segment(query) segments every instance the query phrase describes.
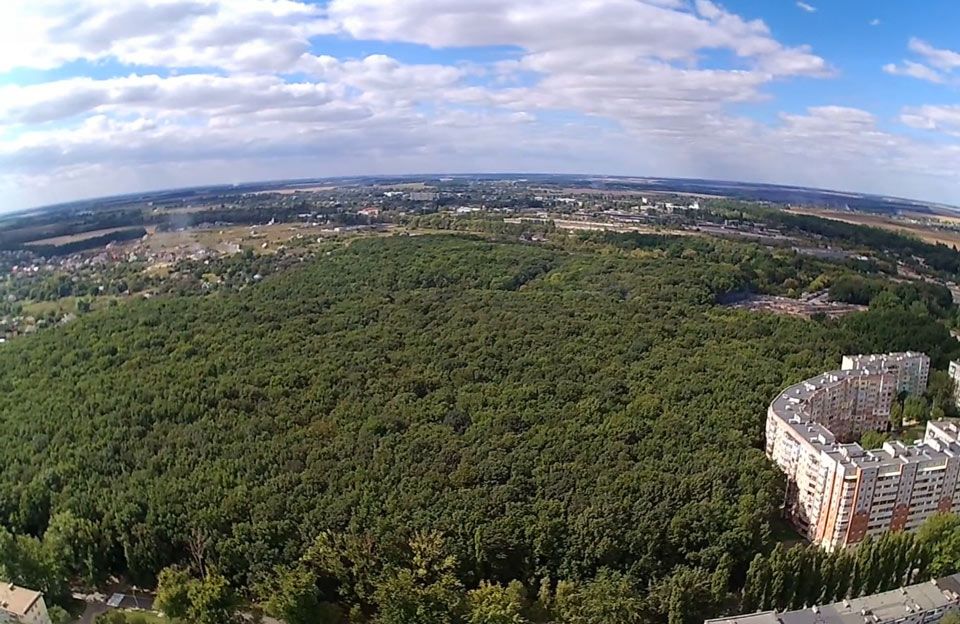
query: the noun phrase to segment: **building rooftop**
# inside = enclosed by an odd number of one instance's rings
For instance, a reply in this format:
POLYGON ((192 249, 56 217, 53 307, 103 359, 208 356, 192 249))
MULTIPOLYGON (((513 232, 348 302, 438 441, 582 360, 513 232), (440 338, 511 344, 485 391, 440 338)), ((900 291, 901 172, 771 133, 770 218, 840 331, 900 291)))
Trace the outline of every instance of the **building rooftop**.
POLYGON ((862 354, 846 356, 844 357, 859 363, 874 363, 899 362, 921 357, 926 357, 924 353, 909 351, 904 352, 897 352, 881 354, 862 354))
MULTIPOLYGON (((817 391, 853 378, 880 374, 885 370, 877 366, 847 370, 829 371, 788 387, 779 394, 770 405, 770 412, 785 423, 794 433, 795 438, 825 454, 844 466, 864 468, 885 468, 898 469, 903 463, 928 462, 942 462, 951 457, 960 456, 960 430, 954 422, 929 423, 925 440, 906 445, 903 441, 888 442, 882 448, 868 450, 855 443, 847 444, 838 443, 833 433, 826 427, 814 421, 809 412, 807 403, 817 391)), ((916 356, 921 354, 908 352, 901 354, 890 354, 882 356, 852 356, 864 358, 871 357, 916 356)))
POLYGON ((893 621, 916 614, 946 607, 960 605, 960 573, 936 580, 828 605, 786 612, 779 614, 771 611, 707 620, 704 624, 880 624, 893 621))
POLYGON ((705 620, 705 624, 780 624, 775 611, 767 611, 757 613, 705 620))
POLYGON ((850 600, 821 607, 787 612, 779 615, 778 619, 781 624, 876 624, 893 621, 908 616, 960 603, 960 575, 955 575, 950 577, 850 600))
POLYGON ((0 609, 21 616, 25 614, 42 595, 40 592, 20 587, 10 583, 2 583, 0 586, 0 609))

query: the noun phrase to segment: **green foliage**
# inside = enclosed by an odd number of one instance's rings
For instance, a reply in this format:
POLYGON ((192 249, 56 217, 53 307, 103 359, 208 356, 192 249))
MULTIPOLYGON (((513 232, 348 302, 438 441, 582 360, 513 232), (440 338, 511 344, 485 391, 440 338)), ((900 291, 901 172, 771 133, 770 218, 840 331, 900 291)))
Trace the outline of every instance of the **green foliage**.
POLYGON ((833 300, 869 306, 876 310, 909 309, 918 315, 932 314, 939 318, 947 316, 952 307, 952 295, 946 286, 929 282, 896 282, 883 278, 851 274, 846 274, 834 279, 830 287, 830 295, 833 300))
POLYGON ((189 606, 185 619, 192 624, 234 624, 240 620, 237 613, 238 601, 227 581, 223 576, 215 573, 209 573, 202 578, 194 580, 189 584, 188 591, 189 606))
POLYGON ((468 613, 466 620, 468 624, 523 624, 529 621, 523 616, 526 603, 525 591, 522 585, 516 580, 505 586, 482 581, 477 589, 471 590, 467 593, 468 613))
POLYGON ((787 551, 778 546, 768 557, 758 553, 750 564, 741 597, 741 607, 744 611, 796 609, 815 604, 824 604, 889 590, 908 584, 960 572, 960 519, 951 513, 932 516, 916 533, 885 533, 875 540, 868 537, 852 549, 826 553, 813 546, 797 546, 787 551))
POLYGON ((903 426, 904 417, 903 416, 903 404, 899 401, 894 401, 891 407, 890 417, 889 420, 891 428, 896 431, 900 430, 903 426))
MULTIPOLYGON (((761 423, 768 401, 783 386, 834 366, 842 353, 912 349, 928 351, 940 365, 959 351, 942 322, 900 307, 818 322, 727 309, 714 303, 731 291, 802 288, 822 274, 823 264, 783 251, 707 239, 600 235, 559 240, 554 248, 443 236, 361 240, 249 285, 250 258, 237 257, 222 267, 235 287, 204 297, 161 296, 91 313, 64 327, 6 345, 0 352, 0 514, 17 534, 0 534, 1 562, 39 587, 121 573, 148 584, 167 566, 189 564, 200 574, 213 564, 222 575, 199 582, 176 570, 161 573, 159 602, 175 617, 186 618, 195 600, 210 605, 213 620, 229 616, 229 587, 272 586, 278 597, 260 593, 269 611, 305 620, 314 604, 332 618, 439 621, 469 617, 469 589, 524 586, 531 597, 520 615, 530 620, 562 611, 583 622, 591 596, 617 595, 613 604, 647 621, 690 621, 725 604, 723 594, 737 591, 757 553, 769 553, 783 487, 781 474, 763 457, 761 423), (683 607, 695 588, 710 597, 683 607)), ((773 567, 755 601, 795 603, 815 590, 789 581, 786 567, 773 567)), ((789 566, 825 567, 805 559, 789 566)))
POLYGON ((934 370, 930 372, 926 396, 929 397, 931 405, 931 419, 936 420, 938 415, 941 418, 945 416, 955 416, 957 413, 954 395, 955 389, 955 385, 953 380, 946 371, 940 370, 934 370), (936 417, 932 412, 938 409, 936 417))
POLYGON ((94 624, 128 624, 128 619, 126 613, 117 609, 111 609, 99 614, 94 619, 94 624))
MULTIPOLYGON (((146 624, 157 620, 156 616, 151 615, 150 619, 142 612, 130 611, 126 611, 118 609, 111 609, 97 615, 93 620, 94 624, 146 624)), ((62 624, 73 621, 73 617, 64 611, 67 619, 59 623, 62 624)), ((53 617, 53 612, 51 611, 51 618, 54 624, 59 624, 53 617)), ((59 610, 59 607, 54 608, 59 610)))
POLYGON ((159 582, 154 606, 168 617, 175 620, 183 620, 192 624, 235 624, 240 620, 237 611, 239 602, 228 582, 223 576, 215 572, 209 572, 201 578, 193 578, 187 570, 171 567, 161 571, 158 577, 159 582))
POLYGON ((742 607, 745 612, 752 612, 758 610, 764 605, 772 601, 767 595, 771 585, 771 567, 770 560, 762 554, 758 553, 751 562, 748 569, 742 594, 742 607))
POLYGON ((101 580, 105 568, 100 527, 90 520, 78 517, 71 512, 65 511, 52 516, 43 538, 45 546, 50 552, 50 556, 59 563, 71 577, 79 580, 88 586, 94 586, 101 580))
POLYGON ((404 565, 388 571, 375 592, 375 598, 378 608, 377 622, 381 624, 439 624, 448 622, 460 616, 464 610, 462 586, 454 574, 457 559, 447 554, 442 536, 434 532, 428 533, 416 533, 411 539, 409 545, 409 561, 404 565))
POLYGON ((67 583, 67 573, 57 544, 49 540, 41 540, 28 535, 14 535, 0 527, 0 578, 22 586, 38 589, 43 592, 50 603, 64 605, 69 599, 69 589, 67 583))
POLYGON ((925 422, 928 418, 928 405, 927 401, 923 396, 911 395, 906 398, 903 404, 903 418, 905 422, 925 422))
POLYGON ((187 570, 172 567, 162 570, 158 576, 158 583, 155 607, 171 618, 177 619, 186 617, 190 610, 192 602, 190 595, 190 590, 194 580, 187 570))
POLYGON ((889 435, 885 433, 874 431, 866 431, 862 434, 859 442, 864 449, 878 449, 889 439, 889 435))
MULTIPOLYGON (((581 585, 562 583, 558 584, 554 604, 558 621, 564 624, 603 624, 611 622, 617 622, 625 624, 637 624, 644 621, 645 602, 627 577, 619 573, 603 569, 595 578, 581 585)), ((671 614, 676 605, 671 604, 671 614)))
POLYGON ((901 233, 879 228, 862 226, 814 216, 791 213, 786 211, 740 204, 736 207, 742 212, 747 212, 766 223, 777 226, 789 232, 799 232, 851 247, 864 249, 928 269, 954 275, 960 272, 960 253, 955 249, 942 244, 931 244, 901 233), (919 262, 914 258, 922 258, 923 262, 919 262))
POLYGON ((960 624, 960 612, 954 609, 947 612, 943 616, 940 620, 940 624, 960 624))
POLYGON ((318 592, 316 575, 304 566, 290 567, 282 566, 277 569, 268 582, 261 586, 259 592, 263 600, 264 608, 267 614, 290 624, 317 624, 327 621, 319 617, 322 612, 318 592))
POLYGON ((73 616, 64 608, 58 605, 51 605, 48 609, 48 614, 52 623, 53 624, 67 624, 73 621, 73 616))
POLYGON ((927 521, 918 531, 917 538, 926 548, 926 562, 929 567, 929 574, 934 577, 943 576, 956 573, 960 568, 960 517, 952 514, 938 514, 927 521))

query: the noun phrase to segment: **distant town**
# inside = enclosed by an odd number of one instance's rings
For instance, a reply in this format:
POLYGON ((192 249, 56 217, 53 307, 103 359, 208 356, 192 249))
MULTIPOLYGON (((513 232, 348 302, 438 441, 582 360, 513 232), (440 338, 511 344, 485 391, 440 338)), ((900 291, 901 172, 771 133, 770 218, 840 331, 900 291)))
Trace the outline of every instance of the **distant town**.
MULTIPOLYGON (((714 193, 730 192, 731 184, 718 188, 701 181, 675 185, 684 190, 669 191, 666 182, 622 179, 587 180, 552 176, 514 178, 352 179, 321 184, 313 182, 172 191, 63 205, 0 217, 0 343, 69 321, 95 308, 114 305, 128 297, 147 297, 172 290, 202 292, 243 287, 283 264, 301 261, 332 243, 356 236, 412 235, 442 231, 514 231, 520 239, 535 245, 551 237, 598 231, 729 238, 826 260, 870 263, 874 254, 764 219, 764 207, 793 208, 763 200, 747 202, 714 193), (230 263, 229 258, 253 255, 260 261, 230 263)), ((744 291, 723 301, 734 307, 806 316, 837 316, 865 309, 861 304, 832 300, 827 289, 786 296, 744 291)), ((925 270, 923 263, 904 258, 896 263, 900 280, 938 280, 957 292, 957 286, 925 270)), ((787 196, 836 204, 836 195, 768 187, 752 191, 762 197, 787 196)), ((878 207, 896 212, 909 208, 926 221, 949 218, 922 206, 884 203, 878 197, 878 207)), ((960 228, 950 220, 939 222, 937 236, 942 237, 960 228)))

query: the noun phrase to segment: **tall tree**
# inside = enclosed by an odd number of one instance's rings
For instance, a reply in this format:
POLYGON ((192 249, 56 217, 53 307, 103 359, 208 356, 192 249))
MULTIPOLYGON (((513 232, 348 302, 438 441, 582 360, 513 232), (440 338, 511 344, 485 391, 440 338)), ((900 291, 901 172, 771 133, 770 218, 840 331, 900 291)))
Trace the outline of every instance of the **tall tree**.
POLYGON ((190 589, 194 581, 187 570, 173 567, 168 567, 161 571, 158 577, 158 584, 155 602, 155 607, 172 619, 178 619, 186 617, 191 607, 190 589))
POLYGON ((463 586, 453 573, 456 566, 456 558, 447 553, 443 537, 438 532, 419 532, 414 534, 409 543, 409 559, 406 564, 388 571, 383 580, 379 583, 374 596, 378 610, 377 621, 382 624, 438 624, 450 622, 460 616, 465 610, 463 586))
POLYGON ((264 602, 264 610, 269 615, 290 624, 336 624, 342 620, 342 614, 339 608, 328 602, 320 602, 317 579, 314 573, 301 564, 293 567, 283 566, 277 568, 271 578, 260 586, 259 592, 264 602))
POLYGON ((190 605, 187 612, 186 619, 193 624, 237 624, 240 620, 237 610, 239 603, 235 594, 225 578, 215 572, 209 572, 204 578, 193 581, 188 588, 188 594, 190 605))
POLYGON ((751 612, 755 610, 766 608, 765 598, 770 580, 769 564, 763 554, 757 553, 752 560, 748 569, 742 594, 741 609, 745 612, 751 612))
POLYGON ((466 620, 468 624, 524 624, 529 621, 522 615, 526 605, 525 592, 523 586, 517 580, 507 586, 503 586, 482 581, 478 589, 470 590, 467 595, 468 614, 466 620))
MULTIPOLYGON (((644 600, 628 578, 623 574, 603 569, 594 579, 576 585, 567 583, 558 586, 555 599, 556 611, 559 620, 564 624, 606 624, 610 622, 621 622, 625 624, 641 624, 644 620, 644 600)), ((671 623, 684 622, 684 613, 691 607, 682 601, 682 586, 677 588, 676 594, 669 592, 671 601, 668 609, 671 623)), ((709 582, 700 589, 708 589, 709 582)))

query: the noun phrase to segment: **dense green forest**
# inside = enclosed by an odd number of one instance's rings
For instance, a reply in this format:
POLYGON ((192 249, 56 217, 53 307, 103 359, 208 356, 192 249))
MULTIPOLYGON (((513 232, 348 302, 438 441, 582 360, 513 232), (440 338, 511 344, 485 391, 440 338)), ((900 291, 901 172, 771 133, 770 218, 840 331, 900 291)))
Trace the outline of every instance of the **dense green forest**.
POLYGON ((893 260, 901 261, 924 273, 933 272, 941 276, 954 277, 960 272, 960 251, 954 246, 948 246, 942 243, 932 244, 901 232, 786 211, 778 207, 768 207, 746 202, 721 200, 711 205, 709 211, 697 211, 696 217, 717 220, 754 220, 779 229, 788 234, 809 237, 846 248, 859 249, 893 260))
MULTIPOLYGON (((767 401, 783 386, 838 364, 843 353, 914 349, 926 351, 942 369, 959 345, 933 313, 895 302, 839 320, 812 321, 732 310, 714 303, 732 290, 802 287, 830 267, 789 253, 696 237, 602 235, 538 246, 445 235, 358 240, 242 289, 203 296, 164 296, 97 311, 71 324, 0 348, 0 513, 14 552, 57 551, 57 535, 73 535, 66 571, 90 584, 113 572, 150 585, 167 565, 190 569, 210 583, 177 593, 225 599, 225 588, 259 600, 298 594, 323 605, 324 621, 445 622, 425 616, 415 600, 461 610, 462 600, 502 605, 513 594, 570 622, 592 622, 575 614, 592 603, 632 614, 622 621, 680 623, 739 608, 738 594, 758 553, 771 553, 783 483, 760 449, 767 401), (714 587, 701 599, 689 599, 701 587, 714 587)), ((291 602, 272 607, 290 617, 291 602)))

